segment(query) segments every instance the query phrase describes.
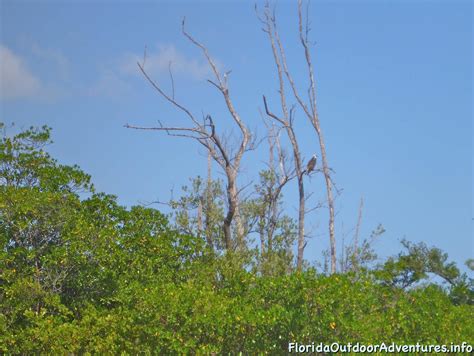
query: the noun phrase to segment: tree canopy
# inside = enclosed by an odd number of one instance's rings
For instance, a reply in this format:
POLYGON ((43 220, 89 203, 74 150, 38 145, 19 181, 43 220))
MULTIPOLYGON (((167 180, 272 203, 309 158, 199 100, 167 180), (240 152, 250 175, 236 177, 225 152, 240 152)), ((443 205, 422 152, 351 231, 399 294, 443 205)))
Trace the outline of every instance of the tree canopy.
MULTIPOLYGON (((473 281, 461 273, 441 250, 405 242, 406 251, 389 259, 382 265, 370 269, 362 263, 343 274, 327 275, 309 267, 297 272, 293 271, 291 258, 284 257, 288 247, 280 239, 286 228, 284 219, 275 226, 275 257, 264 259, 249 245, 248 251, 217 253, 206 244, 206 233, 200 233, 190 220, 183 217, 186 205, 199 201, 201 186, 196 182, 189 196, 173 203, 178 218, 172 223, 158 210, 141 206, 126 208, 118 204, 115 196, 96 192, 89 176, 78 167, 61 165, 47 153, 45 146, 50 143, 50 128, 29 128, 13 137, 4 136, 0 144, 0 243, 0 351, 10 353, 189 353, 225 353, 246 352, 285 353, 289 342, 383 342, 448 344, 474 341, 473 281), (425 280, 430 273, 448 282, 435 284, 425 280)), ((248 205, 249 213, 265 214, 265 188, 273 177, 263 173, 259 189, 263 193, 248 205)), ((213 214, 223 214, 217 200, 211 208, 213 214)), ((220 192, 217 183, 212 188, 215 194, 220 192)), ((218 236, 217 230, 207 232, 218 236)))

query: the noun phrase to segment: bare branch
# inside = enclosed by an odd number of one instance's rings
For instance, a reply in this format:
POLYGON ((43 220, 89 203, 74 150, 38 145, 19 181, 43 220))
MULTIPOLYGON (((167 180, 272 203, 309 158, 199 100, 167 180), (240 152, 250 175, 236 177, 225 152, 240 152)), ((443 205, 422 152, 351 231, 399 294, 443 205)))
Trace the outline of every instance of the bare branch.
POLYGON ((215 82, 209 79, 208 82, 214 86, 222 93, 228 110, 240 130, 242 135, 238 150, 235 156, 230 153, 229 149, 226 149, 225 145, 217 135, 212 134, 212 140, 220 154, 221 158, 219 162, 226 174, 227 178, 227 183, 228 211, 224 223, 224 233, 226 237, 226 244, 229 249, 231 246, 230 228, 234 217, 237 227, 237 238, 239 247, 243 245, 243 239, 244 235, 243 226, 240 215, 238 192, 236 182, 238 172, 243 154, 248 150, 252 135, 241 119, 234 106, 229 94, 229 90, 227 84, 227 77, 231 71, 225 73, 223 80, 215 62, 210 55, 208 49, 187 32, 185 28, 185 18, 183 18, 182 25, 182 31, 185 37, 202 51, 215 77, 215 82))
POLYGON ((173 105, 182 111, 192 120, 195 125, 199 126, 199 124, 192 113, 187 109, 176 101, 162 90, 156 82, 150 77, 141 64, 137 62, 137 64, 140 70, 144 76, 147 80, 160 95, 173 105))
POLYGON ((209 79, 207 81, 214 86, 222 93, 224 94, 225 93, 223 88, 213 81, 209 79))
POLYGON ((220 87, 224 87, 222 82, 220 76, 219 72, 215 63, 210 56, 206 47, 197 41, 189 34, 187 32, 185 29, 185 22, 186 18, 184 17, 183 16, 182 25, 182 32, 191 42, 202 50, 216 78, 219 83, 220 87))
POLYGON ((287 123, 287 122, 280 118, 269 110, 267 102, 265 95, 263 95, 263 99, 265 110, 267 115, 276 120, 284 126, 286 127, 287 123))

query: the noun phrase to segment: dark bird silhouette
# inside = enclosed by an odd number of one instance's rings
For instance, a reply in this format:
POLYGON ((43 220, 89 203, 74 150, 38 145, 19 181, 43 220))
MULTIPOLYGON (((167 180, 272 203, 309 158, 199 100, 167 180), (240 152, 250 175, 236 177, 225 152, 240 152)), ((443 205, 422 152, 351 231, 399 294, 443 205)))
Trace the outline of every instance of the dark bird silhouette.
POLYGON ((313 171, 316 165, 317 161, 317 156, 314 154, 310 160, 309 160, 307 165, 306 172, 308 174, 313 171))

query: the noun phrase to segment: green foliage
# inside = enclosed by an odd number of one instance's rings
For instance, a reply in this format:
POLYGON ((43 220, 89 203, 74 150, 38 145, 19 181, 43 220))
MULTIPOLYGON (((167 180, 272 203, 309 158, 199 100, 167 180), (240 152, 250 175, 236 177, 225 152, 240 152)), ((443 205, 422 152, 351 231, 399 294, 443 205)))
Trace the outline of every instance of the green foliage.
MULTIPOLYGON (((341 272, 363 272, 369 269, 377 258, 377 255, 373 247, 374 243, 379 237, 385 233, 385 230, 380 223, 374 231, 373 231, 368 239, 364 239, 360 245, 356 246, 353 244, 346 246, 344 245, 342 250, 344 252, 339 260, 341 272)), ((329 257, 329 249, 325 254, 329 257)), ((327 267, 324 271, 327 272, 327 267)))
MULTIPOLYGON (((292 249, 297 236, 297 227, 294 219, 282 213, 282 196, 281 191, 276 192, 277 186, 276 175, 270 170, 260 171, 260 181, 255 186, 255 195, 241 200, 240 205, 240 214, 244 228, 244 234, 246 238, 246 249, 240 251, 241 257, 240 266, 251 266, 259 273, 269 275, 277 275, 289 273, 292 269, 293 259, 292 249), (253 242, 258 235, 259 245, 253 242)), ((169 204, 172 209, 170 216, 175 228, 181 233, 201 237, 212 251, 223 253, 225 249, 222 225, 226 200, 221 180, 204 180, 199 176, 191 180, 190 184, 182 187, 182 195, 177 199, 170 200, 169 204)))
MULTIPOLYGON (((447 262, 449 256, 437 248, 429 248, 423 243, 414 244, 404 240, 402 243, 407 252, 401 252, 398 256, 389 258, 380 269, 375 272, 376 277, 387 285, 400 288, 407 288, 418 284, 432 275, 436 276, 448 284, 449 294, 453 302, 457 304, 467 304, 474 305, 474 280, 468 277, 466 273, 461 274, 454 262, 447 262)), ((465 263, 469 266, 470 260, 465 263)))
MULTIPOLYGON (((407 243, 408 252, 391 259, 380 270, 328 276, 317 274, 313 268, 301 273, 276 272, 263 273, 257 268, 242 268, 251 265, 255 255, 236 252, 211 253, 207 241, 192 228, 187 234, 182 226, 170 226, 165 216, 157 210, 138 206, 127 209, 119 205, 114 196, 95 192, 88 176, 77 167, 62 166, 41 149, 49 140, 49 128, 30 129, 12 138, 3 138, 0 148, 0 244, 0 352, 11 354, 106 354, 247 353, 286 354, 288 342, 349 342, 445 343, 474 342, 474 310, 472 304, 472 281, 460 273, 441 251, 407 243), (415 285, 428 273, 435 273, 448 281, 448 289, 433 284, 415 285)), ((285 251, 287 241, 278 242, 279 235, 292 236, 282 224, 274 235, 273 251, 285 251)), ((198 199, 203 196, 202 186, 198 185, 192 189, 198 199)), ((272 268, 292 263, 281 258, 272 268)), ((181 208, 196 200, 182 200, 181 208)), ((262 202, 256 197, 254 209, 262 202)), ((219 241, 218 235, 213 235, 213 242, 219 241)))
POLYGON ((294 219, 283 213, 282 204, 283 196, 281 190, 283 186, 279 184, 277 175, 274 170, 262 170, 259 175, 260 179, 258 183, 254 185, 255 195, 254 199, 249 199, 243 203, 243 209, 247 224, 247 231, 253 231, 258 234, 259 246, 254 250, 257 257, 257 260, 255 264, 257 271, 264 275, 280 275, 290 273, 292 270, 294 256, 292 250, 297 237, 297 225, 294 219))
POLYGON ((222 186, 222 181, 209 179, 205 183, 200 176, 191 180, 190 186, 182 186, 183 195, 177 199, 171 199, 169 204, 172 209, 171 217, 174 222, 175 228, 182 233, 202 237, 207 243, 208 247, 212 250, 220 251, 224 249, 224 239, 222 227, 222 222, 224 218, 225 195, 222 186))
MULTIPOLYGON (((82 172, 78 166, 69 166, 59 165, 56 160, 52 159, 48 153, 44 151, 44 147, 52 142, 50 139, 50 128, 44 126, 40 129, 32 127, 10 138, 5 135, 0 142, 0 185, 3 187, 25 187, 30 188, 35 187, 42 191, 61 192, 70 192, 93 191, 93 187, 90 181, 90 176, 82 172)), ((6 125, 0 123, 0 129, 6 125)))

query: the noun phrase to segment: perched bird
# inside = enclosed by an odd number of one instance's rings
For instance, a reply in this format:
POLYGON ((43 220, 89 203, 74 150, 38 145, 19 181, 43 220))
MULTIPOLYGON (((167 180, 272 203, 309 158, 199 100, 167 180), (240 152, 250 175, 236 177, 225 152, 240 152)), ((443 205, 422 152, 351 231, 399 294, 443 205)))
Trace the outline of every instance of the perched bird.
POLYGON ((313 171, 315 167, 317 162, 317 157, 315 153, 310 160, 309 160, 307 165, 306 172, 308 174, 313 171))

